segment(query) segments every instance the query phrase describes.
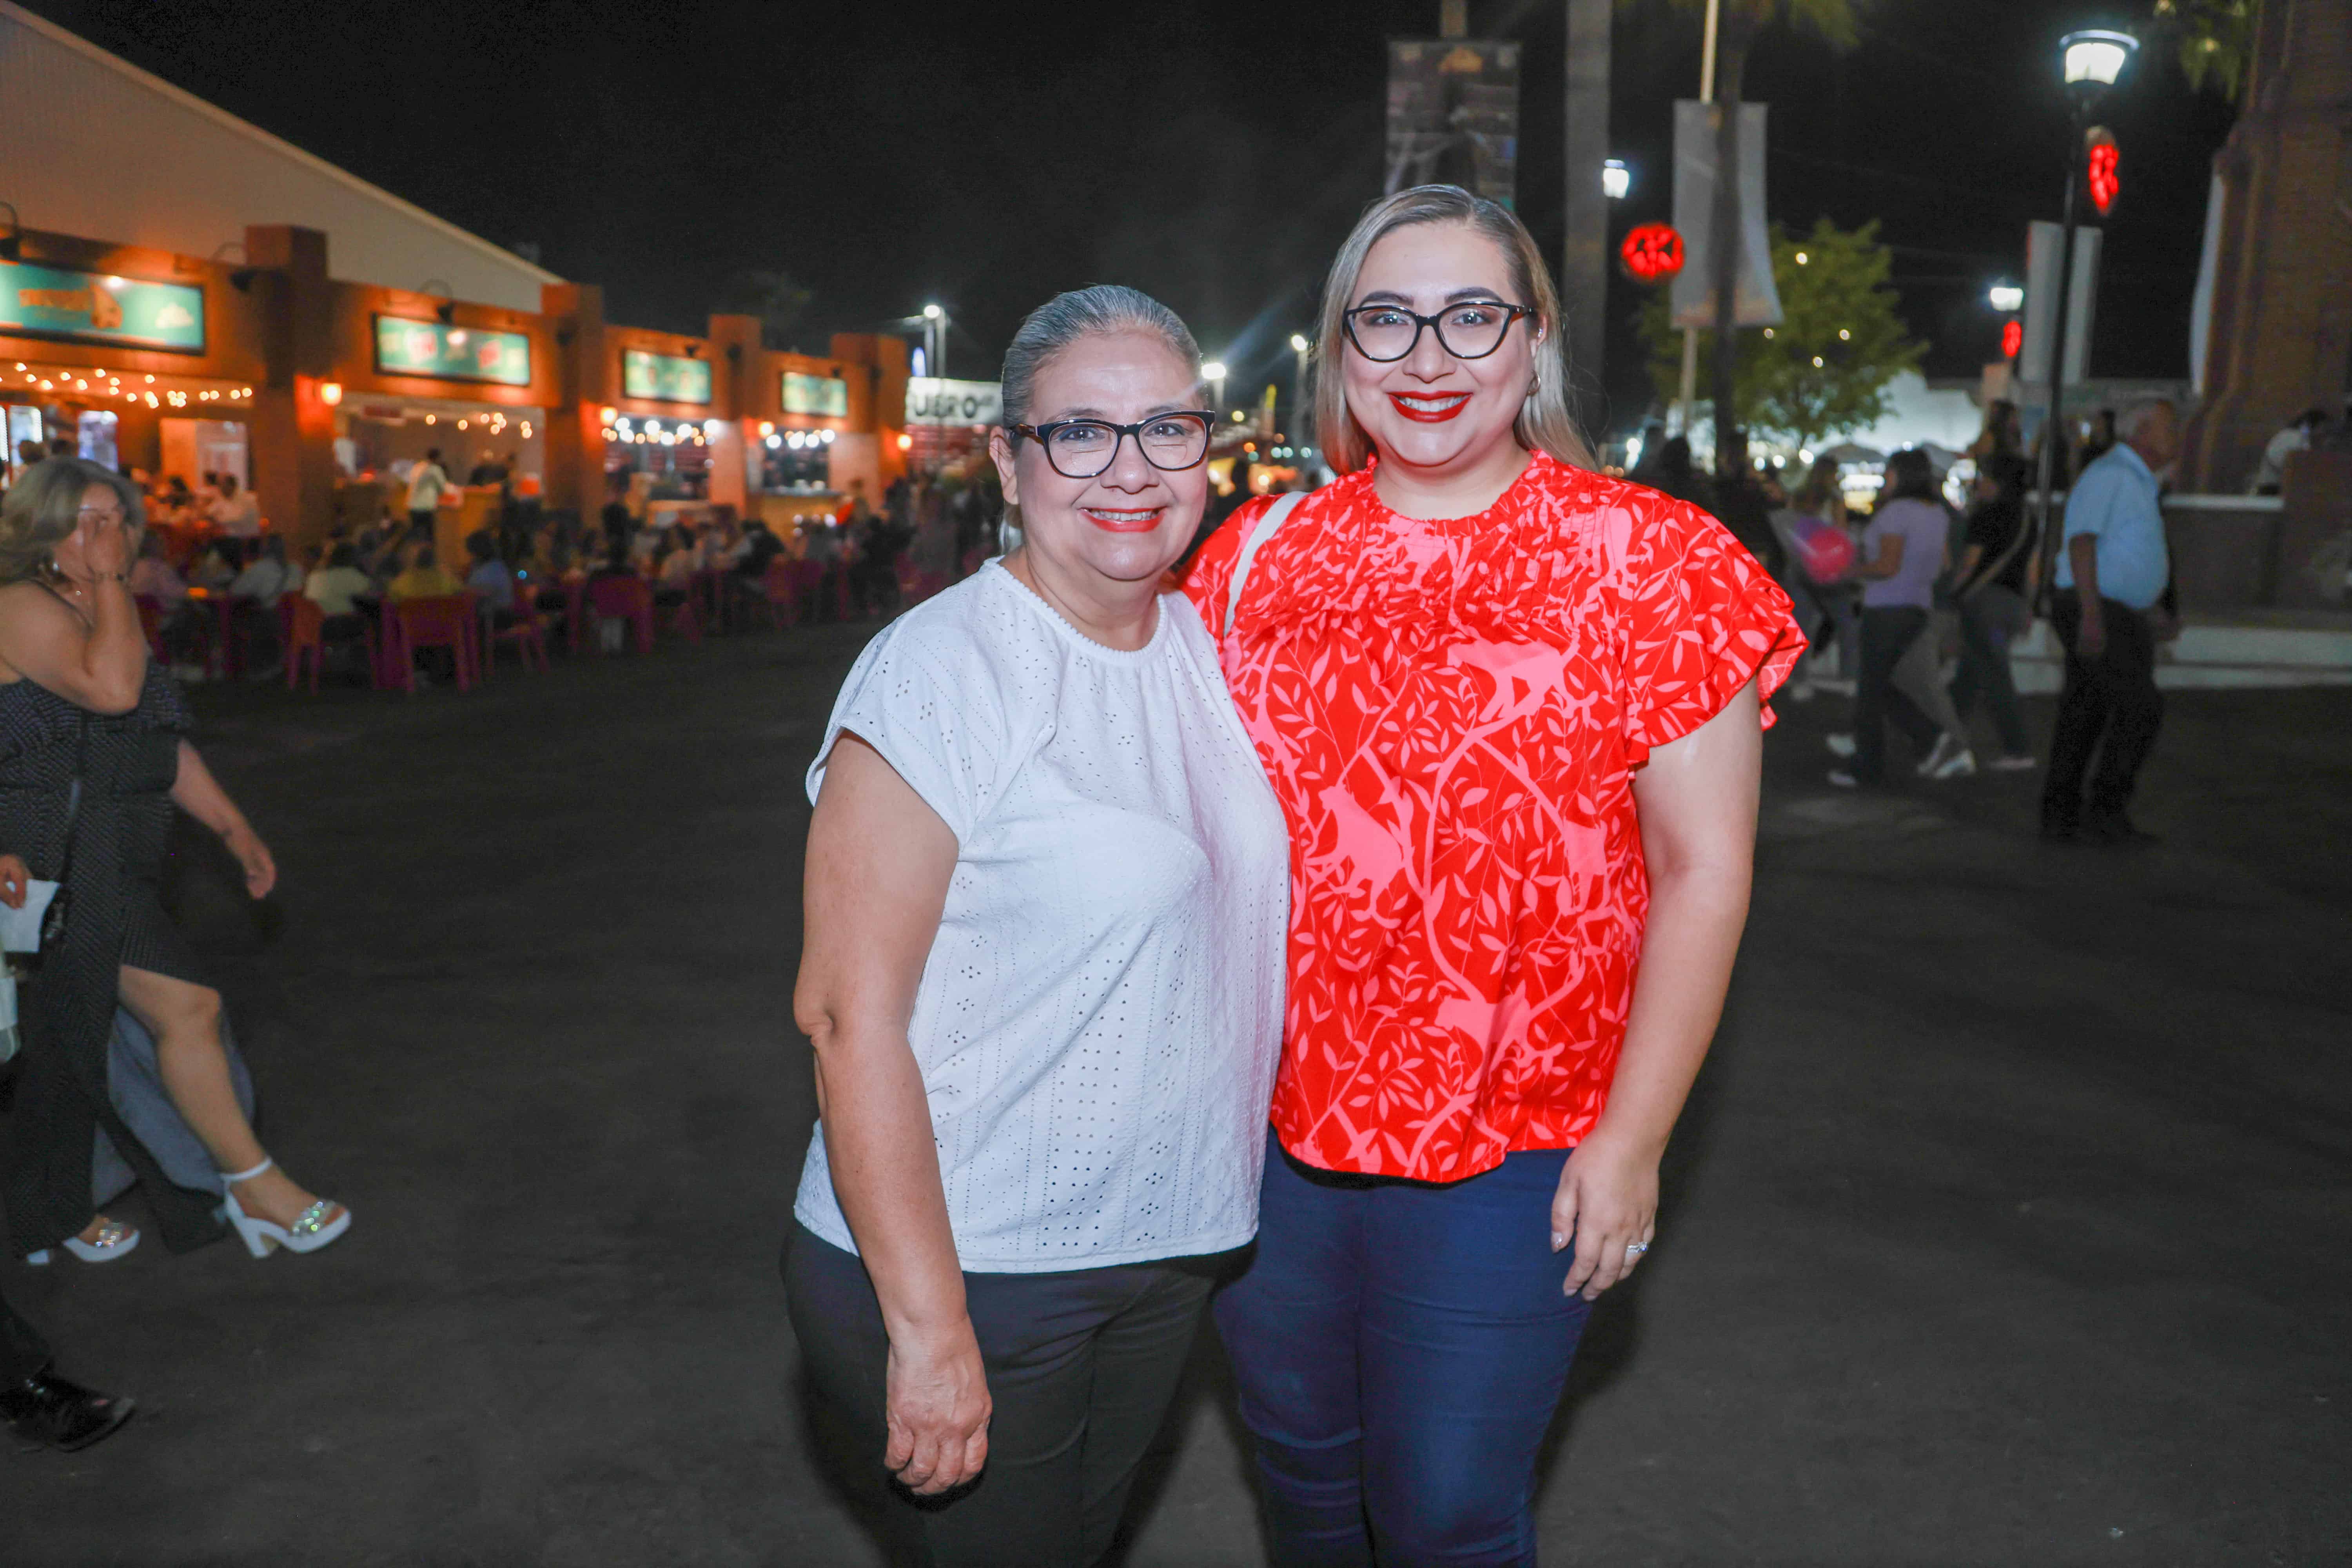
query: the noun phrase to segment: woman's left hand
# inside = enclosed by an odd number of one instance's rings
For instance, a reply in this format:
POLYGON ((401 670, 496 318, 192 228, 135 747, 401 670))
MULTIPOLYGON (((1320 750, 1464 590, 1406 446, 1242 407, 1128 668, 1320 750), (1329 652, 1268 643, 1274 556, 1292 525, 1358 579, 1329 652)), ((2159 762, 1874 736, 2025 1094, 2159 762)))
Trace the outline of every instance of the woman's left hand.
POLYGON ((1580 1293, 1590 1301, 1630 1275, 1643 1254, 1627 1251, 1636 1244, 1645 1249, 1654 1236, 1659 1184, 1657 1154, 1611 1142, 1605 1132, 1596 1131, 1571 1151, 1557 1189, 1551 1213, 1552 1243, 1556 1253, 1574 1242, 1573 1260, 1563 1287, 1564 1294, 1580 1293))
POLYGON ((268 847, 248 826, 240 825, 223 836, 224 842, 244 869, 248 895, 257 900, 265 899, 274 887, 277 874, 273 858, 268 847))

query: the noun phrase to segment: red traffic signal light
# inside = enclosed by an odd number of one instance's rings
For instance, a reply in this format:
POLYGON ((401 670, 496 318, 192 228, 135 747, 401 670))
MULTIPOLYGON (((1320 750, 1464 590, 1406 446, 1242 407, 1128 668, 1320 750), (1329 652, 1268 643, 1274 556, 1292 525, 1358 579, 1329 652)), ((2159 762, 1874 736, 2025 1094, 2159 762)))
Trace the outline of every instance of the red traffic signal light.
POLYGON ((2021 322, 2013 319, 2004 323, 2001 338, 2001 349, 2005 359, 2015 360, 2021 351, 2023 337, 2023 328, 2021 322))
POLYGON ((2094 129, 2090 133, 2086 162, 2088 189, 2095 207, 2101 216, 2107 215, 2119 192, 2119 149, 2111 132, 2102 129, 2094 129))
POLYGON ((1668 224, 1653 222, 1638 226, 1627 234, 1620 247, 1621 263, 1627 275, 1638 282, 1653 285, 1673 279, 1684 269, 1685 256, 1684 240, 1679 232, 1668 224))

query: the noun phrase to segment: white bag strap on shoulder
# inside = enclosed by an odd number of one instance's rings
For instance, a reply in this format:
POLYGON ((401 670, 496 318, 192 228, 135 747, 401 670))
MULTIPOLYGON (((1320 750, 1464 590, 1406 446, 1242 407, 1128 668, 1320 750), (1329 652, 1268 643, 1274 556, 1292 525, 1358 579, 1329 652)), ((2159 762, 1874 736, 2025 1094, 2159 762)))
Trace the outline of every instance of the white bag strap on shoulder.
POLYGON ((1240 601, 1256 553, 1287 519, 1309 492, 1291 491, 1277 499, 1260 521, 1245 542, 1236 560, 1228 590, 1226 608, 1221 636, 1230 634, 1235 620, 1240 601))

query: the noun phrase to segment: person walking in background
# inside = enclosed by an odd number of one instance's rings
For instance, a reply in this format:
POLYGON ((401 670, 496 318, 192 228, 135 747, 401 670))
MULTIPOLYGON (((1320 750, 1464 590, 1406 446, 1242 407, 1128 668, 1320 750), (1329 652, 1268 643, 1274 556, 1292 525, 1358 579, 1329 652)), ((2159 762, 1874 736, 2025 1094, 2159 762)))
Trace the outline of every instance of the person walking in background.
POLYGON ((1927 642, 1936 584, 1947 570, 1951 519, 1927 453, 1913 447, 1895 454, 1886 466, 1881 500, 1863 532, 1855 575, 1862 583, 1859 668, 1853 731, 1827 737, 1831 750, 1850 760, 1850 765, 1830 771, 1829 782, 1840 787, 1874 786, 1885 782, 1885 726, 1891 721, 1907 734, 1922 754, 1917 770, 1924 778, 1946 779, 1975 773, 1976 762, 1964 728, 1937 672, 1934 644, 1927 642), (1915 668, 1911 679, 1898 680, 1898 671, 1907 659, 1915 668))
POLYGON ((439 448, 433 447, 411 468, 406 497, 410 531, 428 539, 433 537, 441 499, 450 486, 448 476, 441 465, 439 448))
POLYGON ((1091 1568, 1111 1546, 1132 1479, 1173 1397, 1215 1277, 1256 1231, 1265 1114, 1280 1043, 1288 847, 1282 814, 1218 675, 1215 644, 1191 603, 1160 586, 1205 508, 1211 426, 1193 337, 1166 307, 1129 289, 1096 287, 1056 297, 1026 318, 1007 350, 993 458, 1030 524, 1025 549, 915 607, 870 642, 845 683, 810 773, 805 940, 793 1010, 814 1048, 821 1122, 807 1156, 783 1266, 793 1328, 814 1383, 856 1432, 855 1466, 895 1477, 883 1510, 895 1546, 933 1568, 1091 1568))
POLYGON ((278 875, 271 854, 185 737, 191 722, 173 682, 149 661, 123 570, 140 526, 137 491, 98 464, 66 458, 41 464, 0 508, 0 843, 35 876, 58 882, 68 910, 60 933, 43 942, 38 976, 20 999, 22 1039, 6 1176, 6 1215, 18 1252, 44 1261, 57 1245, 90 1262, 128 1253, 139 1233, 93 1212, 92 1149, 100 1129, 140 1181, 168 1247, 180 1252, 218 1238, 224 1216, 258 1258, 275 1247, 315 1251, 348 1229, 350 1213, 296 1184, 260 1148, 236 1096, 222 1030, 222 1000, 162 905, 158 887, 175 805, 216 832, 243 868, 249 896, 267 898, 278 875), (120 1005, 152 1035, 168 1108, 204 1142, 219 1172, 219 1187, 201 1192, 174 1184, 112 1097, 108 1050, 120 1005))
POLYGON ((2179 455, 2178 409, 2168 399, 2133 403, 2118 423, 2119 443, 2083 472, 2067 499, 2051 618, 2066 656, 2042 809, 2042 833, 2048 839, 2117 846, 2154 842, 2130 821, 2127 808, 2140 771, 2156 742, 2164 706, 2154 679, 2157 644, 2168 638, 2177 625, 2169 605, 2170 567, 2158 477, 2179 455), (2085 800, 2084 784, 2095 752, 2099 762, 2085 800))
POLYGON ((1979 434, 1968 448, 1965 455, 1975 460, 1980 473, 1990 459, 2001 457, 2024 458, 2024 447, 2020 414, 2015 402, 1999 398, 1988 405, 1979 434))
POLYGON ((2021 712, 2011 670, 2010 647, 2032 626, 2036 531, 2024 504, 2029 475, 2022 456, 2000 453, 1981 462, 1960 557, 1952 573, 1952 591, 1960 627, 1961 650, 1958 671, 1948 691, 1952 708, 1964 723, 1980 698, 2000 738, 2001 751, 1988 765, 1996 772, 2031 771, 2036 764, 2021 712))
POLYGON ((1321 310, 1318 439, 1340 479, 1278 512, 1255 500, 1203 547, 1185 587, 1220 637, 1223 673, 1287 815, 1295 850, 1287 1026, 1271 1117, 1258 1248, 1214 1307, 1262 1481, 1274 1561, 1288 1565, 1533 1563, 1536 1467, 1594 1299, 1630 1275, 1656 1237, 1660 1159, 1716 1026, 1748 904, 1767 699, 1803 649, 1784 595, 1725 529, 1690 506, 1600 475, 1570 416, 1560 309, 1539 250, 1509 209, 1451 186, 1422 186, 1373 204, 1332 263, 1321 310))
POLYGON ((1628 476, 1630 481, 1657 489, 1660 493, 1711 512, 1714 499, 1712 487, 1693 463, 1690 444, 1685 437, 1676 436, 1660 444, 1654 454, 1645 448, 1643 466, 1628 476))

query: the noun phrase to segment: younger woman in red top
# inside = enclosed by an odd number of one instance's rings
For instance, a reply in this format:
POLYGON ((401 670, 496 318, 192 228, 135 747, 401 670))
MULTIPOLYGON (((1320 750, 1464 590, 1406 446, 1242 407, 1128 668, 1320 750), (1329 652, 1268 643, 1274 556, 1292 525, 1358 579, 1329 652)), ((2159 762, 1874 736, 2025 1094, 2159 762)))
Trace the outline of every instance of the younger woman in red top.
POLYGON ((1324 300, 1317 407, 1322 443, 1341 478, 1276 521, 1249 506, 1206 545, 1188 582, 1290 823, 1293 885, 1286 1021, 1255 1260, 1216 1307, 1263 1472, 1277 1563, 1287 1565, 1532 1563, 1534 1466, 1592 1299, 1630 1274, 1654 1238, 1660 1156, 1715 1029, 1747 909, 1767 699, 1803 648, 1783 593, 1724 529, 1690 506, 1599 475, 1568 414, 1559 307, 1538 251, 1510 212, 1450 186, 1406 190, 1371 207, 1335 259, 1324 300))

